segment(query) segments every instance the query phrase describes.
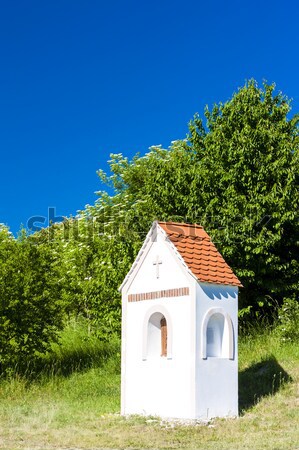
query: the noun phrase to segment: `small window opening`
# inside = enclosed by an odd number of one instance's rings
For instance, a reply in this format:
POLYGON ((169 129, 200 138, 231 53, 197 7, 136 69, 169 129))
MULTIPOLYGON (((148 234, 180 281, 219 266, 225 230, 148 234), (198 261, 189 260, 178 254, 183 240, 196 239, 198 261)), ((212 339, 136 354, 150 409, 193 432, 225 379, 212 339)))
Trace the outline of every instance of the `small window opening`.
POLYGON ((228 314, 221 308, 211 308, 205 315, 202 326, 201 343, 201 358, 206 359, 209 357, 228 358, 232 360, 234 359, 234 332, 232 320, 228 314))
POLYGON ((147 357, 167 357, 167 323, 166 319, 162 314, 157 312, 157 313, 152 314, 149 320, 148 325, 147 353, 147 357))

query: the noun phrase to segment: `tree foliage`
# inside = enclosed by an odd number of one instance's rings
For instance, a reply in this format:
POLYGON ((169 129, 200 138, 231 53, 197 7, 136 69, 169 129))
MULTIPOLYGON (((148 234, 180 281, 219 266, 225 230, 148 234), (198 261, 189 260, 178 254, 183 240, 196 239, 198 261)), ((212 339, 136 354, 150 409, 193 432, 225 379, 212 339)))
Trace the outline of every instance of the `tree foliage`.
POLYGON ((289 296, 298 291, 298 258, 299 254, 298 213, 299 200, 298 185, 298 157, 299 153, 298 116, 288 118, 290 111, 290 101, 280 93, 274 96, 274 86, 265 84, 261 90, 254 81, 250 81, 226 103, 215 106, 212 111, 206 110, 207 132, 202 140, 202 122, 196 117, 190 124, 190 145, 196 152, 199 158, 199 169, 196 184, 201 197, 198 207, 198 216, 202 217, 218 246, 243 282, 245 288, 240 296, 244 305, 260 306, 277 301, 281 303, 283 297, 289 296))
POLYGON ((112 176, 99 172, 100 178, 114 188, 115 195, 101 194, 100 200, 89 212, 97 217, 97 211, 106 210, 106 215, 116 230, 123 224, 129 231, 144 232, 153 220, 181 220, 200 223, 207 229, 219 249, 245 285, 241 292, 241 306, 256 309, 282 303, 282 298, 298 293, 298 200, 298 148, 299 144, 298 127, 298 116, 289 118, 291 108, 289 100, 279 92, 276 96, 274 86, 265 84, 260 89, 252 79, 228 101, 205 111, 205 123, 197 114, 190 123, 187 139, 174 142, 170 148, 153 147, 147 155, 134 157, 131 161, 121 155, 113 155, 110 164, 112 176))
POLYGON ((23 234, 18 241, 14 239, 9 232, 1 227, 0 232, 0 358, 0 369, 7 372, 17 366, 21 368, 22 364, 26 364, 29 358, 33 359, 48 349, 50 345, 57 337, 57 331, 62 327, 63 311, 63 306, 60 299, 61 290, 58 257, 48 245, 37 245, 33 236, 30 238, 23 234))

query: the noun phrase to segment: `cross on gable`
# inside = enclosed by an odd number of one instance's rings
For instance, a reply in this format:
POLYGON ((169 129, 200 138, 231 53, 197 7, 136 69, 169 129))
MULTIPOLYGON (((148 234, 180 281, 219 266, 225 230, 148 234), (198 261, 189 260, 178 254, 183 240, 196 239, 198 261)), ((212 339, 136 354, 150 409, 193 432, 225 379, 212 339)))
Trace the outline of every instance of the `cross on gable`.
POLYGON ((159 265, 163 263, 161 262, 163 261, 159 260, 159 256, 157 254, 155 261, 153 263, 154 266, 156 266, 156 278, 159 278, 159 265))

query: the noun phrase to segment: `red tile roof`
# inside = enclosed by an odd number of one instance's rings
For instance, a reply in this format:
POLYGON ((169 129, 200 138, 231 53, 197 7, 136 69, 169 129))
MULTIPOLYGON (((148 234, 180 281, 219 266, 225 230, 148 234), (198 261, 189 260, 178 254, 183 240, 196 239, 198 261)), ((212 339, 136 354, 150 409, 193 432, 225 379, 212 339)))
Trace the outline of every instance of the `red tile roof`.
POLYGON ((201 226, 194 224, 167 222, 158 222, 158 225, 163 229, 182 257, 187 266, 199 281, 219 284, 243 286, 218 251, 208 235, 201 226))

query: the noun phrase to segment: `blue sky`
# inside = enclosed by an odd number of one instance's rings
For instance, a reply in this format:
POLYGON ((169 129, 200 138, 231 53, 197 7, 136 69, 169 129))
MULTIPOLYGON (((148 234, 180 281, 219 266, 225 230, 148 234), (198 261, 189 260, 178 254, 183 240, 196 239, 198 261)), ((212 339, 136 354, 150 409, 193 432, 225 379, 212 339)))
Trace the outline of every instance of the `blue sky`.
POLYGON ((94 191, 102 189, 95 171, 100 168, 107 170, 110 153, 122 153, 130 158, 137 152, 145 153, 151 145, 161 144, 167 148, 171 141, 186 136, 188 122, 197 111, 202 117, 205 106, 228 100, 236 90, 252 77, 261 83, 263 79, 276 83, 277 88, 293 100, 293 113, 299 112, 299 85, 298 30, 299 5, 297 1, 225 1, 204 2, 200 0, 103 1, 99 0, 0 0, 0 148, 1 154, 0 177, 0 222, 7 224, 14 233, 33 216, 47 217, 49 207, 53 207, 57 216, 74 215, 88 203, 93 203, 96 198, 94 191))

